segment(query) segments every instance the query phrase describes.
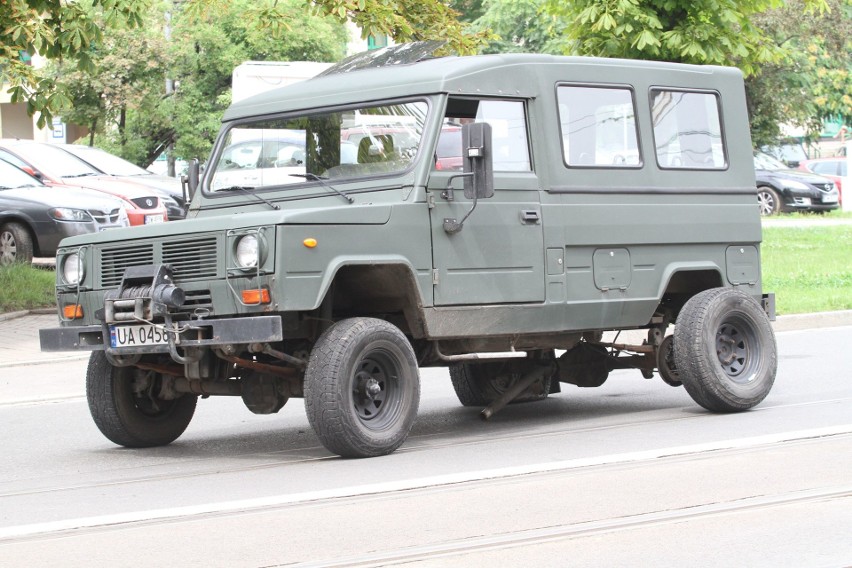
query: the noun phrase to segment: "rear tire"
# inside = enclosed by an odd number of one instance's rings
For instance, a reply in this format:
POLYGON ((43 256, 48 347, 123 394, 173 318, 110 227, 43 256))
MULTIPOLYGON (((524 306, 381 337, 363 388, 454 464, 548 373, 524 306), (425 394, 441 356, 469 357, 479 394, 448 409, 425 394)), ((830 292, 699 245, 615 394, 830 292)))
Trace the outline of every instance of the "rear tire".
POLYGON ((774 382, 777 368, 777 351, 775 339, 768 317, 756 300, 742 291, 730 288, 715 288, 699 293, 687 302, 678 316, 674 333, 674 358, 679 377, 690 396, 701 406, 714 412, 734 412, 749 409, 760 403, 768 394, 774 382))
POLYGON ((188 426, 194 414, 197 402, 197 396, 186 394, 172 400, 159 399, 154 395, 158 391, 157 384, 161 376, 151 371, 145 371, 132 367, 115 367, 111 365, 102 351, 94 351, 90 357, 87 373, 86 391, 90 412, 96 425, 103 434, 115 444, 132 448, 141 448, 167 445, 179 437, 188 426))
POLYGON ((33 257, 33 241, 29 233, 25 227, 18 223, 8 223, 0 227, 0 265, 6 266, 16 262, 31 264, 33 257))
POLYGON ((418 410, 420 395, 419 373, 415 354, 408 340, 398 328, 383 320, 368 318, 351 318, 336 323, 323 333, 312 350, 306 371, 304 388, 306 412, 310 423, 322 443, 329 451, 346 458, 374 457, 391 453, 404 443, 413 425, 418 410))

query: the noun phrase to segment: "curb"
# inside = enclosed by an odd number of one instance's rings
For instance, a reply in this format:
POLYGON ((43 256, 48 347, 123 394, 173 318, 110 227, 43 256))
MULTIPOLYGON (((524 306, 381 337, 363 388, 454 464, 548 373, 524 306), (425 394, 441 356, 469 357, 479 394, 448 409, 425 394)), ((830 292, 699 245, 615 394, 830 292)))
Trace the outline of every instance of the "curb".
POLYGON ((0 322, 8 321, 29 315, 51 315, 57 313, 55 308, 36 308, 38 309, 26 310, 5 313, 0 313, 0 322))

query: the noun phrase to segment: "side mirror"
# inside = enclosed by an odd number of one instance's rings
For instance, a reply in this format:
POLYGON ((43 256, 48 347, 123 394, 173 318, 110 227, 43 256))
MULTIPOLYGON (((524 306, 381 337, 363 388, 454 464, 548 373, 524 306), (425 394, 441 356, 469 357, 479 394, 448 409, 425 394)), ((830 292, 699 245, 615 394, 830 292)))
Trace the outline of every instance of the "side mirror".
POLYGON ((199 185, 200 173, 199 159, 193 159, 189 161, 187 175, 182 176, 181 180, 185 203, 188 203, 194 195, 199 185))
POLYGON ((493 197, 494 191, 492 143, 492 130, 490 124, 483 122, 469 123, 462 126, 463 165, 463 172, 470 175, 464 176, 464 196, 469 199, 493 197))

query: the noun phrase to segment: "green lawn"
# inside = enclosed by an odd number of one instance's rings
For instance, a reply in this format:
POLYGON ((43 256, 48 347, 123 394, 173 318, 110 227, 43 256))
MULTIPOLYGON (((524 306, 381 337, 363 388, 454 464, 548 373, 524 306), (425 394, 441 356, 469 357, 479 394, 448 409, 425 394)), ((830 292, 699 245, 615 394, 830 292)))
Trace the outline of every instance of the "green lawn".
POLYGON ((771 226, 763 229, 764 241, 762 245, 763 285, 765 291, 775 293, 777 313, 785 314, 852 309, 852 225, 834 226, 788 227, 771 226))
POLYGON ((49 269, 34 268, 28 265, 20 264, 13 264, 9 266, 0 266, 0 313, 5 313, 22 310, 55 306, 54 286, 55 282, 54 272, 49 269))
MULTIPOLYGON (((798 217, 816 220, 813 216, 792 216, 779 217, 779 222, 764 228, 762 250, 763 282, 764 291, 776 293, 777 314, 789 314, 852 309, 852 225, 830 225, 805 227, 783 226, 788 219, 792 225, 798 217)), ((52 271, 20 265, 0 267, 0 313, 54 306, 54 275, 52 271)), ((831 219, 852 216, 835 212, 824 218, 831 219)))

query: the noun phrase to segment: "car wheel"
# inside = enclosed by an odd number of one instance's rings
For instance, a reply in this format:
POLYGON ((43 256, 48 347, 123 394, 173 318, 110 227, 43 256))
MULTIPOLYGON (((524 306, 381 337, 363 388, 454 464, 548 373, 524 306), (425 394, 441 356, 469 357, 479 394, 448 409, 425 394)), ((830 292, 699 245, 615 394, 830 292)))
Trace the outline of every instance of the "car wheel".
POLYGON ((166 445, 178 438, 185 430, 193 417, 197 402, 197 396, 186 394, 170 400, 163 399, 157 396, 162 378, 160 374, 131 367, 115 367, 111 365, 102 351, 94 351, 90 357, 87 373, 86 393, 90 411, 96 425, 106 438, 119 445, 134 448, 152 447, 166 445))
POLYGON ((755 299, 742 291, 731 288, 714 288, 695 295, 684 306, 677 319, 674 334, 674 359, 679 379, 690 396, 701 406, 714 412, 732 412, 746 410, 760 403, 768 394, 774 382, 777 366, 777 354, 775 338, 767 315, 755 299))
POLYGON ((420 398, 419 374, 416 357, 408 340, 398 328, 383 320, 359 317, 340 321, 331 326, 319 339, 312 350, 304 378, 305 406, 309 421, 323 445, 331 452, 347 458, 372 457, 391 453, 405 441, 416 417, 420 398))
POLYGON ((25 227, 18 223, 8 223, 0 227, 0 265, 6 266, 15 262, 26 263, 31 263, 33 256, 33 241, 29 233, 25 227))
POLYGON ((766 186, 758 187, 757 194, 759 208, 761 216, 767 216, 779 213, 781 209, 781 202, 778 193, 770 187, 766 186))

